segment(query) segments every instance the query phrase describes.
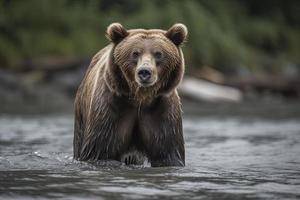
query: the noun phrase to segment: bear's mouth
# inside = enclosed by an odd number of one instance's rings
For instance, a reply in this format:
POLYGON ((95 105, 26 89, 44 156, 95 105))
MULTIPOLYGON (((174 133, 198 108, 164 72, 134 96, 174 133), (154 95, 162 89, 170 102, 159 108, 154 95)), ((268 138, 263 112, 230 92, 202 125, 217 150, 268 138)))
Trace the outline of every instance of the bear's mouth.
POLYGON ((139 86, 144 87, 150 87, 154 85, 155 83, 155 81, 146 81, 138 80, 137 82, 139 86))

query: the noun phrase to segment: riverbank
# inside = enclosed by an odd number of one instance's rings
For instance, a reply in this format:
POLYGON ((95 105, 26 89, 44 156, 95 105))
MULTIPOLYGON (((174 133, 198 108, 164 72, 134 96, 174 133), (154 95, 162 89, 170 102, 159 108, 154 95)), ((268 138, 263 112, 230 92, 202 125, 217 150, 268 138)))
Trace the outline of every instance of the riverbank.
MULTIPOLYGON (((83 77, 88 65, 88 60, 82 60, 80 61, 71 61, 57 62, 40 65, 39 68, 32 67, 22 71, 16 71, 0 68, 0 113, 32 113, 73 112, 73 103, 77 89, 83 77)), ((205 110, 202 105, 213 105, 213 110, 220 105, 225 105, 229 110, 231 106, 237 106, 241 104, 252 102, 273 103, 276 110, 276 102, 280 102, 284 101, 288 104, 299 101, 300 93, 300 78, 298 78, 298 72, 293 74, 293 76, 277 75, 276 79, 274 75, 267 76, 264 74, 248 74, 247 76, 235 73, 231 73, 225 74, 207 67, 203 70, 192 73, 187 71, 186 80, 195 80, 192 85, 189 81, 184 81, 179 93, 183 97, 183 101, 194 102, 188 105, 194 105, 191 111, 195 108, 201 107, 205 110), (206 95, 205 90, 209 92, 209 99, 207 96, 201 97, 203 90, 206 95), (227 98, 218 99, 221 93, 227 98), (195 94, 199 91, 201 94, 195 94)))

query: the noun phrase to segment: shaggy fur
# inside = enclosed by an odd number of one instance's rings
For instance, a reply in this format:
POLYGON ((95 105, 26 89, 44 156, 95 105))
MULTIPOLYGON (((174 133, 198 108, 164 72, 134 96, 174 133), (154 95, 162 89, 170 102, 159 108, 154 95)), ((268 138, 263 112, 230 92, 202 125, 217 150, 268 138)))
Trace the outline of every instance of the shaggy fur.
POLYGON ((167 31, 155 29, 146 30, 140 29, 126 30, 120 23, 112 23, 107 30, 107 37, 111 43, 96 54, 93 58, 83 80, 80 85, 76 96, 75 107, 74 158, 81 161, 94 160, 118 160, 130 164, 142 163, 136 159, 144 155, 152 166, 184 166, 185 162, 184 140, 182 130, 181 104, 176 89, 184 73, 184 59, 180 46, 184 41, 187 35, 187 28, 181 24, 176 24, 167 31), (150 63, 153 75, 156 79, 147 87, 140 84, 137 79, 136 70, 145 62, 150 63), (134 157, 134 153, 139 156, 134 157))

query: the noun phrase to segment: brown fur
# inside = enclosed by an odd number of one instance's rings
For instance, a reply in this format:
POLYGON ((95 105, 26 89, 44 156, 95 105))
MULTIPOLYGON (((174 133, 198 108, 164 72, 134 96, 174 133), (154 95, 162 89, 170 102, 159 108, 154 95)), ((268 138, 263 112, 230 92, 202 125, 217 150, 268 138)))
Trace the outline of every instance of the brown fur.
MULTIPOLYGON (((113 23, 108 27, 107 36, 112 43, 101 50, 94 56, 83 80, 78 90, 75 101, 74 158, 78 160, 123 160, 125 154, 132 152, 139 152, 147 157, 152 166, 184 166, 185 161, 184 144, 182 129, 181 107, 180 100, 175 89, 181 80, 184 73, 184 60, 180 46, 185 40, 187 33, 186 27, 181 24, 176 24, 167 31, 155 29, 147 30, 142 29, 126 30, 121 24, 113 23), (153 73, 153 80, 150 86, 141 85, 137 78, 136 71, 143 62, 149 62, 153 73), (132 56, 134 51, 139 51, 138 59, 132 56)), ((140 163, 134 158, 128 157, 135 162, 125 164, 133 164, 140 163)))

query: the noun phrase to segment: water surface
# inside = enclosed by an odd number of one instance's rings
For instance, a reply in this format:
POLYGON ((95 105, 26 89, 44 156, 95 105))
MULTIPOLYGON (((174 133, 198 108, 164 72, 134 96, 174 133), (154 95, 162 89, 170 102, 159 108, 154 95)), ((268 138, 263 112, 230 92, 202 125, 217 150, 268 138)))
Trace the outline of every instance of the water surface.
POLYGON ((73 115, 0 115, 0 198, 5 199, 55 198, 66 199, 159 199, 163 198, 180 199, 300 199, 300 124, 299 118, 292 117, 284 118, 274 118, 275 112, 268 117, 233 115, 198 115, 186 113, 184 119, 184 129, 186 144, 186 167, 182 168, 171 167, 161 168, 154 168, 138 166, 125 166, 117 162, 83 163, 72 160, 73 119, 73 115))

